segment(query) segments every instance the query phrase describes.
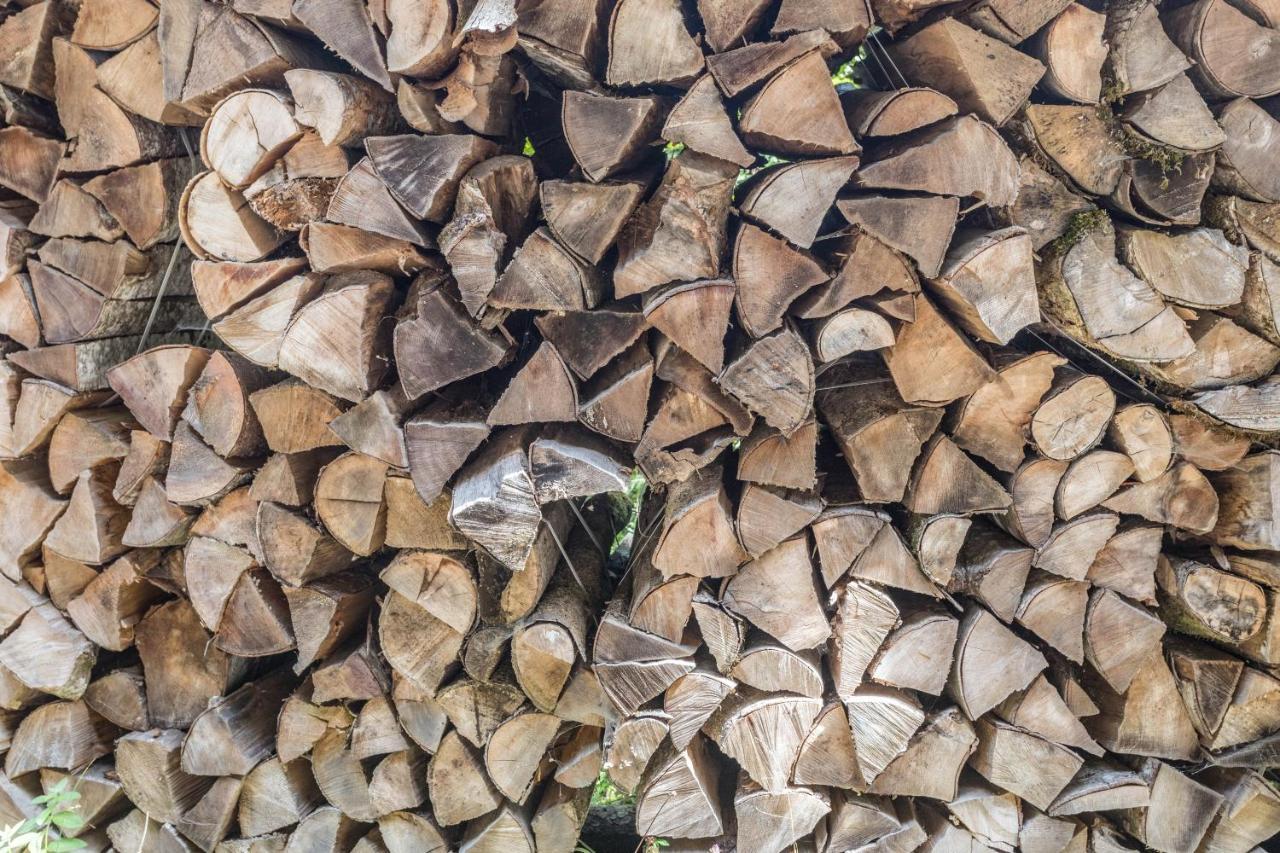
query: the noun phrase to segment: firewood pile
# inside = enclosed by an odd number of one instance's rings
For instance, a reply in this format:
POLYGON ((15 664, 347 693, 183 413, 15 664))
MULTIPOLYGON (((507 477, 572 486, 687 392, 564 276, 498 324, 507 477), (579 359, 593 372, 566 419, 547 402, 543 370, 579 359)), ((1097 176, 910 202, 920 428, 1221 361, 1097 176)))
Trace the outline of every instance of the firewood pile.
POLYGON ((1250 853, 1280 826, 1280 605, 1280 304, 1280 3, 1265 0, 174 0, 5 0, 0 33, 0 823, 37 814, 40 794, 70 779, 83 822, 57 830, 97 851, 574 853, 601 773, 634 799, 635 832, 683 851, 954 851, 1250 853))

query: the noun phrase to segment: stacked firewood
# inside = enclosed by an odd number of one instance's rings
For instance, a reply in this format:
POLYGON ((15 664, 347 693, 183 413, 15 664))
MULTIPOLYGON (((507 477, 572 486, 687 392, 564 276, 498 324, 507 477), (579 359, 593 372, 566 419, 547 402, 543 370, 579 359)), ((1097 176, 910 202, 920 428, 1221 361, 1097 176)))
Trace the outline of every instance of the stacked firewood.
POLYGON ((0 334, 0 518, 0 814, 6 823, 39 811, 38 795, 71 776, 84 825, 63 828, 96 850, 573 852, 600 772, 635 797, 635 830, 678 851, 1129 850, 1247 853, 1280 829, 1280 626, 1280 342, 1280 10, 1264 0, 979 0, 519 0, 45 0, 6 7, 0 20, 0 334))

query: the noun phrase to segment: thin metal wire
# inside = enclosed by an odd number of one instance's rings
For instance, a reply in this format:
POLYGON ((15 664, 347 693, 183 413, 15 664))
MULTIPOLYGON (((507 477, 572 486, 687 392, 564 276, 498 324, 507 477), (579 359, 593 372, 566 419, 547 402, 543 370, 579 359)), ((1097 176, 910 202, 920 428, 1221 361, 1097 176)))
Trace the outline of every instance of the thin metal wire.
POLYGON ((585 594, 587 590, 580 577, 573 562, 555 529, 555 525, 548 522, 544 521, 559 551, 569 569, 572 576, 575 581, 585 594))
POLYGON ((145 347, 159 310, 163 298, 169 286, 180 251, 180 245, 174 244, 169 261, 153 302, 151 310, 134 354, 141 353, 145 347))
MULTIPOLYGON (((1088 347, 1081 346, 1080 350, 1088 355, 1092 361, 1105 367, 1112 373, 1122 378, 1125 382, 1138 390, 1140 397, 1134 397, 1122 388, 1116 390, 1132 402, 1150 402, 1163 407, 1167 407, 1165 401, 1159 396, 1143 386, 1126 373, 1091 351, 1088 347)), ((1054 352, 1079 369, 1074 360, 1032 329, 1027 329, 1028 333, 1054 352)), ((1065 335, 1057 326, 1049 322, 1058 332, 1065 335)))
POLYGON ((910 85, 901 70, 897 65, 879 37, 879 30, 878 28, 871 31, 870 36, 872 41, 880 50, 885 55, 885 60, 889 65, 897 74, 902 86, 905 88, 910 85))
POLYGON ((568 503, 578 521, 596 549, 604 559, 608 557, 607 551, 599 541, 592 530, 581 512, 579 507, 575 501, 570 499, 568 503))

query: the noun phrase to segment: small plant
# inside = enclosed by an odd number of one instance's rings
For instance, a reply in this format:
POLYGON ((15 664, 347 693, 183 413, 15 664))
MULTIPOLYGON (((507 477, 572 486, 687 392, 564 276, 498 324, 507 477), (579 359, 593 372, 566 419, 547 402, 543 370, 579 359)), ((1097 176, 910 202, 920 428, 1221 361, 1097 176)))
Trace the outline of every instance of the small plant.
POLYGON ((636 800, 633 795, 629 795, 613 783, 606 771, 602 770, 599 775, 592 793, 591 806, 607 806, 632 803, 636 800))
POLYGON ((1065 232, 1054 241, 1053 249, 1058 252, 1064 252, 1074 246, 1090 233, 1104 227, 1109 220, 1108 216, 1105 211, 1096 208, 1078 212, 1072 216, 1065 232))
MULTIPOLYGON (((609 553, 614 554, 634 535, 638 521, 642 502, 647 488, 647 481, 640 471, 636 470, 632 474, 626 492, 626 500, 629 508, 627 524, 617 532, 610 546, 609 553)), ((607 778, 602 771, 601 778, 607 778)))
POLYGON ((43 808, 39 814, 13 825, 0 829, 0 853, 67 853, 86 847, 86 842, 77 838, 62 837, 60 833, 76 831, 84 826, 84 821, 78 813, 80 793, 69 786, 70 777, 64 777, 43 795, 33 799, 33 803, 43 808))

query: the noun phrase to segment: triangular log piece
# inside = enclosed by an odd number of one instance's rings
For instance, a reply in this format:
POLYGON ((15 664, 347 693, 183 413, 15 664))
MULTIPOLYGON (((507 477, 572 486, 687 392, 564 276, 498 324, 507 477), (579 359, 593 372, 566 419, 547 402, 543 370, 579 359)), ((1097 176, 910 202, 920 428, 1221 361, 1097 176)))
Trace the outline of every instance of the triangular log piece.
POLYGON ((474 135, 452 135, 430 136, 405 135, 385 137, 371 137, 366 140, 366 149, 376 171, 396 199, 418 218, 440 223, 448 218, 462 178, 477 163, 497 153, 494 143, 474 135))
POLYGON ((608 58, 604 81, 612 86, 628 87, 651 85, 689 86, 705 66, 702 53, 686 28, 681 8, 675 0, 622 0, 614 8, 608 25, 608 58))
POLYGON ((772 77, 742 109, 738 126, 744 141, 751 146, 785 156, 846 155, 856 153, 859 149, 847 124, 825 62, 820 52, 814 50, 793 61, 772 77))
POLYGON ((961 110, 974 113, 997 126, 1003 125, 1025 102, 1046 69, 1036 60, 949 17, 919 31, 905 41, 892 47, 889 52, 910 81, 918 85, 929 86, 953 98, 961 110))
POLYGON ((621 97, 570 91, 564 94, 561 118, 565 137, 576 162, 589 180, 597 183, 639 164, 642 158, 651 151, 669 106, 665 100, 657 96, 621 97))

